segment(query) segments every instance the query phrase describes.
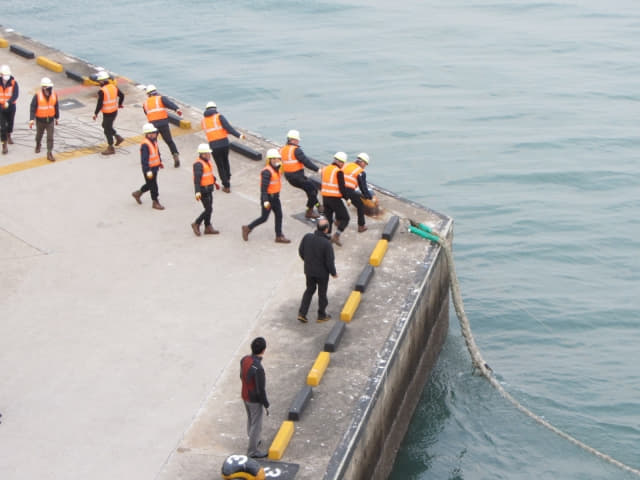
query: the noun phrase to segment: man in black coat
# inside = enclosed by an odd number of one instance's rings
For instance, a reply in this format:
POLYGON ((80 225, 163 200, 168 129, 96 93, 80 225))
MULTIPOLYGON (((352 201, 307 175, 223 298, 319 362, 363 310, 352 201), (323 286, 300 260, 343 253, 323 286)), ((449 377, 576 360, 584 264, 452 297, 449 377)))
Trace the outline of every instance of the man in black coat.
POLYGON ((306 278, 306 289, 302 298, 297 319, 303 323, 307 323, 307 314, 313 294, 318 288, 318 313, 317 322, 324 322, 330 320, 331 316, 325 312, 328 304, 327 294, 329 275, 337 279, 333 247, 328 234, 329 230, 329 223, 327 219, 321 217, 317 222, 317 230, 313 233, 309 233, 304 236, 299 246, 299 255, 304 261, 304 271, 306 278))

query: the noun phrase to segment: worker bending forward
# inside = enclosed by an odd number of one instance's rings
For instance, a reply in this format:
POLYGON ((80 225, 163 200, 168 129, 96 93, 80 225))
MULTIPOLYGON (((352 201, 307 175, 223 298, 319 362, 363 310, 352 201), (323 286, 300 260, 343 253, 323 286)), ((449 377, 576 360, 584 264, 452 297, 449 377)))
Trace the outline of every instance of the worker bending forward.
POLYGON ((356 207, 357 211, 358 232, 363 232, 367 230, 365 222, 364 204, 361 197, 371 200, 375 197, 368 188, 365 170, 369 163, 369 157, 366 153, 362 152, 358 156, 355 162, 346 163, 343 168, 345 187, 346 185, 346 198, 356 207))
POLYGON ((179 153, 176 145, 172 138, 169 123, 168 109, 175 111, 179 117, 183 115, 178 106, 167 97, 160 95, 154 85, 148 85, 146 91, 148 96, 146 100, 143 104, 143 109, 147 117, 148 122, 152 123, 157 129, 165 142, 169 148, 174 160, 174 167, 178 168, 180 166, 179 153))
POLYGON ((283 235, 282 230, 282 221, 283 217, 281 204, 279 196, 281 189, 281 178, 280 174, 281 160, 281 155, 277 149, 269 149, 266 154, 267 160, 267 165, 261 170, 261 216, 249 224, 242 226, 242 236, 243 240, 248 241, 248 237, 251 231, 257 226, 267 221, 267 220, 272 209, 275 216, 275 243, 290 243, 290 240, 283 235))
POLYGON ((159 149, 157 143, 158 131, 153 124, 148 123, 143 126, 143 133, 145 136, 140 147, 140 154, 142 171, 145 179, 145 184, 138 190, 131 193, 138 204, 141 204, 141 195, 149 190, 152 200, 152 208, 160 210, 164 210, 165 207, 160 204, 158 200, 159 193, 157 181, 157 177, 159 169, 164 167, 161 161, 159 149))
POLYGON ((342 169, 347 159, 347 154, 343 152, 337 152, 334 156, 333 163, 323 168, 322 175, 321 193, 323 198, 324 214, 329 222, 329 232, 331 231, 334 212, 336 217, 336 224, 337 228, 331 238, 332 242, 341 247, 340 235, 346 228, 349 222, 350 218, 349 214, 343 202, 342 198, 347 196, 344 175, 342 169))
POLYGON ((204 222, 205 227, 204 234, 219 234, 219 231, 214 228, 211 223, 213 195, 213 190, 220 188, 213 173, 211 161, 211 150, 208 144, 204 143, 199 145, 198 150, 199 155, 193 165, 193 177, 196 201, 201 201, 204 208, 204 210, 191 225, 193 231, 196 236, 200 236, 200 225, 204 222))

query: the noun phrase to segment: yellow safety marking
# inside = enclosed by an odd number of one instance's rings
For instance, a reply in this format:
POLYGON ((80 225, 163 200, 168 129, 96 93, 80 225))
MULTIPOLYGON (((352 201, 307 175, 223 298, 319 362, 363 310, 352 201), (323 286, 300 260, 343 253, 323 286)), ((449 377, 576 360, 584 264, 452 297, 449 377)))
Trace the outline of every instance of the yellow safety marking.
POLYGON ((307 385, 312 386, 318 386, 322 377, 324 374, 329 364, 330 360, 330 353, 325 351, 319 353, 311 369, 308 374, 307 379, 307 385))
POLYGON ((268 458, 271 460, 280 460, 282 457, 293 435, 295 427, 293 421, 288 420, 283 422, 270 447, 268 453, 268 458))
POLYGON ((4 38, 0 38, 0 48, 7 48, 9 46, 9 42, 5 39, 4 38))
POLYGON ((352 319, 360 303, 361 299, 361 292, 353 290, 345 303, 340 315, 340 319, 345 322, 350 322, 352 319))
POLYGON ((180 128, 185 129, 190 129, 191 127, 191 122, 187 120, 181 119, 180 122, 180 128))
MULTIPOLYGON (((30 169, 49 165, 79 157, 91 155, 99 153, 105 149, 107 145, 105 143, 94 146, 82 148, 76 150, 64 152, 54 153, 54 157, 56 158, 56 162, 51 162, 47 160, 45 156, 1 166, 0 167, 0 176, 2 176, 30 169)), ((126 138, 122 145, 135 145, 142 142, 143 134, 126 138)), ((171 130, 173 138, 194 132, 181 129, 172 129, 171 130)))
POLYGON ((43 56, 38 56, 36 59, 36 63, 46 68, 55 72, 60 73, 64 70, 63 66, 59 63, 49 59, 43 56))
POLYGON ((370 256, 369 262, 372 266, 376 267, 380 265, 388 247, 388 240, 382 239, 378 241, 376 246, 372 252, 370 256))

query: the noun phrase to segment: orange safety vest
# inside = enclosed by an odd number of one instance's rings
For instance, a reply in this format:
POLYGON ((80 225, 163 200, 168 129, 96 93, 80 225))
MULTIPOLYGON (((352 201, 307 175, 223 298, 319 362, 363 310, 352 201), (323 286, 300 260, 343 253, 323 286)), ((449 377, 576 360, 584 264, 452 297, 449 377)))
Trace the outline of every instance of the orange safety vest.
POLYGON ((57 96, 53 91, 47 99, 40 89, 37 94, 37 107, 35 116, 38 118, 51 118, 55 117, 55 106, 57 103, 57 96))
POLYGON ((271 173, 270 182, 267 189, 267 194, 273 194, 281 192, 281 184, 280 173, 269 164, 267 164, 262 170, 261 172, 268 169, 271 173))
POLYGON ((202 128, 205 132, 208 141, 210 142, 219 140, 227 138, 228 134, 227 130, 222 126, 219 118, 221 113, 216 113, 216 114, 209 116, 204 117, 201 122, 202 128))
MULTIPOLYGON (((0 83, 0 103, 3 107, 4 104, 10 100, 13 94, 15 83, 15 79, 11 78, 9 84, 4 88, 0 83)), ((15 104, 17 101, 12 102, 15 104)))
POLYGON ((340 169, 337 165, 333 164, 323 167, 321 176, 322 180, 321 187, 321 192, 322 196, 331 197, 342 197, 339 187, 337 175, 340 169))
POLYGON ((344 177, 345 185, 346 187, 354 190, 358 187, 358 183, 357 179, 360 174, 364 169, 354 162, 350 162, 343 166, 344 177))
POLYGON ((142 144, 146 144, 149 149, 149 156, 148 163, 150 168, 153 167, 159 166, 161 162, 158 148, 157 143, 152 141, 145 137, 142 144))
POLYGON ((118 110, 118 90, 116 86, 112 84, 108 84, 100 88, 103 93, 102 113, 112 113, 118 110))
POLYGON ((168 118, 168 114, 165 107, 160 95, 156 95, 147 98, 145 102, 144 107, 147 117, 148 121, 151 122, 168 118))
POLYGON ((291 173, 304 169, 304 164, 295 158, 295 152, 299 145, 288 144, 281 148, 280 152, 283 164, 283 168, 286 173, 291 173))
MULTIPOLYGON (((194 163, 200 163, 203 169, 200 184, 201 187, 204 187, 212 185, 215 183, 215 177, 213 173, 212 165, 208 162, 203 160, 202 158, 198 157, 194 163)), ((195 174, 194 176, 194 182, 195 180, 195 174)))

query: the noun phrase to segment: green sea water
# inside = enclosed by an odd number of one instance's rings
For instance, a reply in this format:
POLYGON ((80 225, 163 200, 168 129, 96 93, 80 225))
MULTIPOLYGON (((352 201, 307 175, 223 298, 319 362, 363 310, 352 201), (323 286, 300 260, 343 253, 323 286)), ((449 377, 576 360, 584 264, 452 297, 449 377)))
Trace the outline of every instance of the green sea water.
MULTIPOLYGON (((143 83, 154 83, 163 93, 199 107, 214 99, 231 122, 281 142, 288 128, 300 129, 306 154, 327 161, 336 150, 370 153, 370 181, 455 218, 454 250, 464 301, 478 345, 504 387, 526 406, 571 435, 633 467, 640 468, 640 353, 640 163, 638 159, 640 111, 640 2, 628 0, 502 1, 463 0, 337 1, 154 1, 89 3, 73 0, 51 6, 27 0, 4 5, 0 24, 143 83)), ((390 479, 618 479, 635 478, 543 429, 504 401, 482 378, 475 377, 452 308, 451 329, 438 364, 427 384, 390 479)))

